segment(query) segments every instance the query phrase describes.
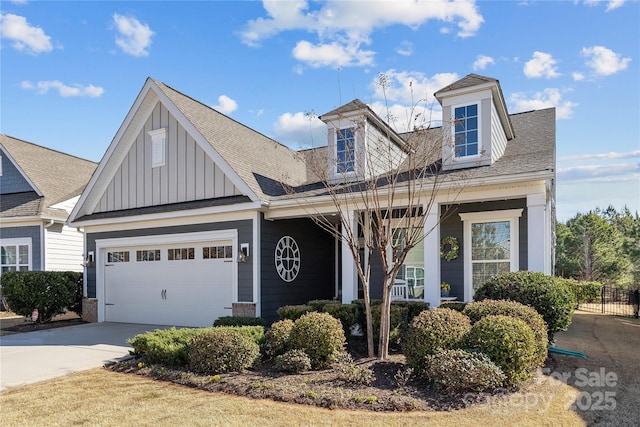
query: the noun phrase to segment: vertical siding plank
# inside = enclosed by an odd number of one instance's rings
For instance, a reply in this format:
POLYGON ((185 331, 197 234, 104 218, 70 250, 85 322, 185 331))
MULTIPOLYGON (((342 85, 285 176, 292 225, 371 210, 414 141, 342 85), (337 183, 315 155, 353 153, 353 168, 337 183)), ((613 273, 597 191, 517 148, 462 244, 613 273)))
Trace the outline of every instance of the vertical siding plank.
POLYGON ((205 160, 206 155, 201 147, 196 143, 195 156, 195 199, 199 200, 204 199, 205 195, 205 160))
POLYGON ((129 165, 129 175, 128 179, 129 191, 129 197, 128 208, 134 208, 137 206, 136 202, 137 200, 136 195, 137 191, 136 170, 136 161, 137 147, 135 141, 129 151, 128 157, 129 165))
POLYGON ((204 179, 205 193, 205 198, 214 198, 214 170, 215 166, 213 162, 205 152, 205 175, 204 179))
POLYGON ((183 129, 172 115, 169 119, 169 133, 167 159, 168 181, 168 203, 174 203, 178 201, 177 192, 178 185, 177 178, 177 158, 178 136, 183 129))
POLYGON ((152 189, 153 183, 152 178, 151 155, 151 141, 147 132, 151 130, 152 117, 150 117, 145 124, 141 137, 144 142, 144 167, 143 171, 144 175, 144 206, 149 206, 153 204, 152 193, 152 189))
POLYGON ((224 174, 220 168, 216 165, 215 164, 214 179, 214 183, 215 187, 214 192, 214 197, 222 197, 224 194, 224 182, 225 178, 224 174))
POLYGON ((186 165, 186 130, 181 127, 178 137, 177 156, 177 201, 181 202, 186 200, 186 171, 185 173, 186 165))
POLYGON ((189 135, 187 139, 186 150, 186 165, 185 169, 186 177, 186 200, 195 200, 195 148, 196 144, 192 137, 189 135))
POLYGON ((121 209, 127 209, 129 201, 129 183, 128 185, 129 172, 128 168, 129 164, 128 153, 123 160, 120 170, 121 182, 120 186, 121 190, 121 194, 120 201, 121 209))
POLYGON ((144 161, 145 157, 144 152, 144 129, 142 129, 135 142, 136 148, 136 184, 137 182, 136 191, 136 207, 140 207, 144 206, 144 190, 145 186, 144 181, 144 161))
MULTIPOLYGON (((160 171, 159 167, 155 167, 151 166, 151 205, 158 205, 160 202, 160 187, 161 183, 160 178, 160 171)), ((161 114, 162 104, 158 103, 154 109, 152 116, 149 130, 155 130, 160 128, 161 114)), ((150 145, 150 149, 149 154, 151 163, 152 159, 152 150, 150 145)), ((149 137, 149 143, 151 145, 151 140, 149 137)))
POLYGON ((167 137, 165 143, 165 165, 161 167, 160 171, 161 179, 161 190, 160 203, 164 204, 168 203, 168 187, 169 183, 168 166, 168 153, 170 142, 173 137, 172 130, 169 125, 170 125, 170 116, 169 111, 163 107, 161 117, 160 127, 167 129, 167 137))
POLYGON ((224 186, 224 196, 232 196, 234 193, 234 186, 230 179, 226 176, 225 175, 224 186))

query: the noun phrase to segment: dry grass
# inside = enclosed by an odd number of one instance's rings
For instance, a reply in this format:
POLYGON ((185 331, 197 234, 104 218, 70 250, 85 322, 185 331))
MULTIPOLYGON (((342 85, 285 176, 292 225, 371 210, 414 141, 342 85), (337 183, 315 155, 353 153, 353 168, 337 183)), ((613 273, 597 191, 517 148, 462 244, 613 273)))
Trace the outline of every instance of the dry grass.
POLYGON ((23 426, 27 425, 50 426, 88 425, 97 426, 131 425, 174 426, 178 425, 201 426, 323 426, 332 425, 355 426, 418 426, 429 422, 442 426, 512 425, 531 426, 558 425, 569 426, 585 424, 576 414, 565 408, 576 395, 575 390, 546 377, 540 377, 540 382, 531 384, 527 390, 499 399, 491 404, 476 405, 466 409, 446 412, 379 413, 359 411, 332 410, 246 398, 196 390, 135 375, 124 374, 102 369, 95 369, 54 380, 3 392, 0 396, 3 426, 23 426))

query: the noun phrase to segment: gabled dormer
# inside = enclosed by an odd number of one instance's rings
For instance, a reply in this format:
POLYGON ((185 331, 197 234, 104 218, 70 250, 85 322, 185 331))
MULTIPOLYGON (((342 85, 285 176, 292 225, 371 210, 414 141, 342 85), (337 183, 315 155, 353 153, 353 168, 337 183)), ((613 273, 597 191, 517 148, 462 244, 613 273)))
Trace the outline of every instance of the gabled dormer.
POLYGON ((514 137, 513 127, 510 121, 505 101, 498 80, 475 74, 470 74, 433 94, 442 105, 443 115, 443 131, 442 154, 443 169, 455 169, 490 165, 503 155, 507 142, 514 137))
POLYGON ((362 101, 356 99, 319 117, 327 126, 327 141, 328 145, 327 166, 327 177, 332 182, 360 180, 379 176, 387 171, 397 167, 406 159, 406 143, 387 123, 382 120, 362 101))

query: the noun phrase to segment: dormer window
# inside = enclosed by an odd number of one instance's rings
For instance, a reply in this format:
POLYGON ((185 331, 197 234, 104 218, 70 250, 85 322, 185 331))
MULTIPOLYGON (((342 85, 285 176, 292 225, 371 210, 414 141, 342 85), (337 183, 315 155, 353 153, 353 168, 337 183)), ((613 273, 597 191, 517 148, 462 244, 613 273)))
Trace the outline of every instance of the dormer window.
POLYGON ((355 137, 352 128, 336 129, 336 171, 338 174, 342 173, 355 172, 355 137))
POLYGON ((455 154, 456 159, 457 158, 479 155, 479 125, 478 104, 471 104, 473 105, 462 106, 454 108, 454 132, 455 154))

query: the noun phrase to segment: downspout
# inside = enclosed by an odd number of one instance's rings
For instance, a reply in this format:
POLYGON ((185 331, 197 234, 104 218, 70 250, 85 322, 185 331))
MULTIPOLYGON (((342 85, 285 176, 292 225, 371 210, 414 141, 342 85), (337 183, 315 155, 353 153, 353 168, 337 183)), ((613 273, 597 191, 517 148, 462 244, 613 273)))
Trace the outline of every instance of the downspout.
POLYGON ((54 224, 56 220, 50 219, 48 223, 44 223, 41 229, 42 230, 41 245, 41 259, 40 268, 43 272, 47 270, 46 259, 46 251, 45 249, 47 245, 47 234, 46 230, 54 224))

